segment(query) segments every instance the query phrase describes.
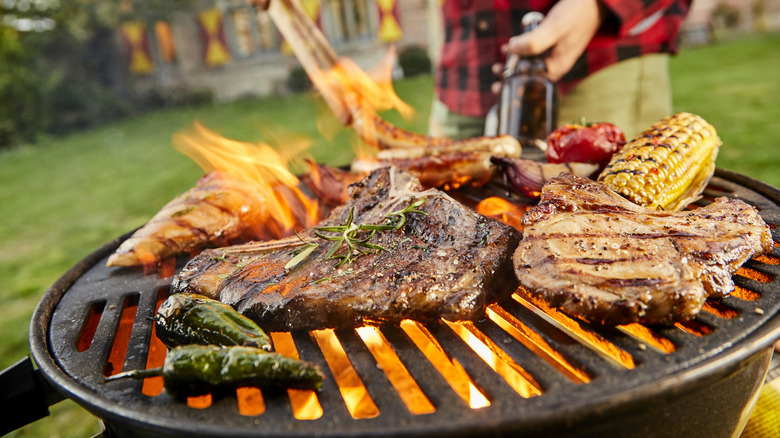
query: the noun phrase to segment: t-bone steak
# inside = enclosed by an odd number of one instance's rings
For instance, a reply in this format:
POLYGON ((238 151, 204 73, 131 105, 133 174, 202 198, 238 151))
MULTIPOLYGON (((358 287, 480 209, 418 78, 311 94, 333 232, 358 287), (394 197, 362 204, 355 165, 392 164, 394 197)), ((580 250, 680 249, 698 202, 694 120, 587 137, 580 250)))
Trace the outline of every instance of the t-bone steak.
MULTIPOLYGON (((436 189, 424 190, 416 178, 393 167, 387 167, 374 171, 362 181, 351 185, 349 199, 316 227, 303 230, 296 237, 270 242, 259 242, 207 250, 192 259, 173 280, 172 291, 203 294, 231 305, 269 330, 311 329, 356 327, 366 323, 398 322, 404 319, 428 321, 444 318, 451 320, 473 320, 482 316, 487 305, 512 293, 518 284, 512 266, 512 254, 520 239, 520 233, 514 229, 477 213, 436 189), (347 224, 352 214, 352 225, 400 223, 400 217, 391 213, 413 207, 421 212, 405 213, 405 222, 399 229, 378 231, 366 242, 382 249, 358 247, 351 254, 351 262, 337 266, 341 259, 327 258, 334 242, 319 238, 314 231, 329 237, 336 234, 322 229, 347 224)), ((346 255, 346 244, 331 255, 346 255)), ((367 238, 370 232, 359 232, 357 238, 367 238)))

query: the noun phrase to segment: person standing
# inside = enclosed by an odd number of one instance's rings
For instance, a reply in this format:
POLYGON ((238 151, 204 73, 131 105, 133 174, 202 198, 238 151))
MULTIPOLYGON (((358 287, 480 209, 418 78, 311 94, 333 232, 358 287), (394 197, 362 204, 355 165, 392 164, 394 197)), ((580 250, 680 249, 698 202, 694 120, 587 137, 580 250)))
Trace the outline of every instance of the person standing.
POLYGON ((558 123, 569 123, 583 119, 615 123, 625 131, 627 137, 632 137, 672 112, 671 91, 668 67, 669 55, 678 53, 680 28, 690 6, 690 0, 445 0, 442 6, 445 34, 435 80, 435 96, 430 116, 429 135, 459 138, 483 135, 486 114, 496 102, 500 85, 497 81, 507 54, 528 56, 546 53, 545 61, 548 77, 557 83, 560 96, 558 123), (546 16, 535 30, 522 34, 521 18, 530 11, 540 11, 546 16))

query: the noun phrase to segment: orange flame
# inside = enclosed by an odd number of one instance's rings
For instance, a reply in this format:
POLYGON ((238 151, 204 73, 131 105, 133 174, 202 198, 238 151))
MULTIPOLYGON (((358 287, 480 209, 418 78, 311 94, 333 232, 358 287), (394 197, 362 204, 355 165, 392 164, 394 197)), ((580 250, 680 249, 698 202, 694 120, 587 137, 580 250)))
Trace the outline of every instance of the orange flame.
POLYGON ((513 227, 522 232, 523 228, 522 221, 522 217, 526 211, 530 208, 530 205, 518 205, 498 197, 489 197, 478 203, 475 207, 476 212, 483 215, 497 220, 505 224, 513 227))
MULTIPOLYGON (((353 127, 362 139, 370 146, 378 147, 377 130, 378 111, 396 110, 403 118, 408 120, 414 116, 415 110, 397 95, 392 84, 392 71, 396 55, 395 48, 391 47, 382 59, 368 73, 363 70, 349 58, 342 58, 331 68, 319 77, 315 76, 311 79, 319 89, 332 90, 334 94, 339 96, 350 113, 353 127)), ((363 148, 363 144, 357 144, 356 149, 356 155, 361 156, 371 155, 363 148)))
POLYGON ((321 220, 322 212, 318 201, 307 196, 299 188, 299 180, 290 170, 293 161, 300 151, 307 149, 310 143, 304 140, 291 141, 289 145, 285 142, 285 150, 292 151, 296 154, 286 157, 266 143, 250 143, 231 140, 213 132, 196 122, 190 131, 176 134, 173 139, 175 148, 191 158, 207 173, 217 171, 222 178, 235 180, 247 183, 256 190, 258 199, 262 199, 266 210, 259 218, 259 224, 253 224, 253 238, 263 239, 284 237, 290 235, 295 231, 315 224, 321 220))

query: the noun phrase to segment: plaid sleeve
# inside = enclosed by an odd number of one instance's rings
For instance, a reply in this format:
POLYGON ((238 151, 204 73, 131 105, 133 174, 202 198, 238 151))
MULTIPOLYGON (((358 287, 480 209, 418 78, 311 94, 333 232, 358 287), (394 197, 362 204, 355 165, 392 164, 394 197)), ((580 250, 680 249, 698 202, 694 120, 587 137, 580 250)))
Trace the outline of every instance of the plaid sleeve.
MULTIPOLYGON (((606 7, 617 21, 618 25, 618 37, 624 37, 632 35, 638 35, 657 22, 673 4, 679 2, 675 0, 600 0, 606 7)), ((689 4, 690 0, 685 0, 681 3, 689 4)))

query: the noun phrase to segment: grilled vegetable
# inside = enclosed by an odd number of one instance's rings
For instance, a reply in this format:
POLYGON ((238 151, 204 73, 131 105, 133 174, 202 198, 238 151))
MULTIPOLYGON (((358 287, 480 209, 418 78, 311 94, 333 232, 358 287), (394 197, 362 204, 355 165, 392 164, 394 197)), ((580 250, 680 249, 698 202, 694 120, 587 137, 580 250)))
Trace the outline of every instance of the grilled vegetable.
POLYGON ((558 176, 562 173, 570 173, 576 176, 589 177, 595 174, 598 170, 598 164, 572 162, 566 163, 544 163, 526 159, 498 157, 491 157, 491 162, 499 167, 504 174, 509 185, 514 191, 529 198, 538 198, 541 193, 542 187, 553 178, 558 176))
POLYGON ((716 156, 721 142, 714 128, 700 116, 688 113, 680 113, 664 119, 657 123, 624 146, 613 158, 597 179, 610 188, 635 203, 647 207, 655 207, 667 210, 679 210, 697 199, 714 172, 716 156))
POLYGON ((230 347, 188 345, 174 348, 169 351, 162 367, 144 370, 136 370, 120 373, 105 379, 109 381, 127 378, 140 379, 148 377, 162 376, 165 390, 172 396, 179 398, 207 394, 247 386, 266 388, 273 387, 282 388, 319 389, 324 377, 319 367, 315 364, 264 351, 253 347, 234 346, 230 347))
POLYGON ((157 337, 169 348, 191 344, 228 346, 237 345, 258 347, 266 351, 272 351, 272 344, 270 338, 256 323, 235 311, 231 306, 203 296, 192 294, 173 294, 160 307, 154 318, 157 337))
POLYGON ((186 253, 209 246, 224 246, 229 242, 241 237, 256 238, 254 231, 268 216, 267 208, 264 204, 264 196, 252 181, 235 177, 226 172, 212 171, 200 179, 195 186, 173 199, 143 226, 133 233, 107 260, 106 266, 126 266, 153 265, 166 258, 186 253))
POLYGON ((609 123, 596 123, 588 124, 583 122, 582 124, 565 124, 554 130, 547 138, 546 158, 549 163, 564 163, 568 162, 597 163, 601 169, 607 165, 614 153, 622 148, 626 142, 623 131, 616 125, 609 123))

